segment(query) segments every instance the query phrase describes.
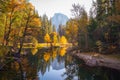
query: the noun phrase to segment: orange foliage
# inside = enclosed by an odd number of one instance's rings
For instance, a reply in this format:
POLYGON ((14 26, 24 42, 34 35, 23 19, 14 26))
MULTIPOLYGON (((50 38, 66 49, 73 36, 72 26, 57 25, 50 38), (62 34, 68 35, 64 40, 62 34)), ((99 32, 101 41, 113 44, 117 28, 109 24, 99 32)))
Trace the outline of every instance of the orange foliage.
POLYGON ((30 23, 30 27, 31 26, 35 27, 33 26, 37 27, 40 27, 41 25, 41 23, 40 19, 35 17, 35 19, 34 17, 30 23))
POLYGON ((47 42, 51 42, 49 34, 48 33, 44 36, 44 40, 47 42))
POLYGON ((32 55, 35 55, 38 51, 38 49, 34 48, 35 49, 31 49, 32 55))
POLYGON ((61 55, 59 56, 64 56, 66 52, 66 48, 61 48, 59 54, 61 55))
POLYGON ((44 56, 44 60, 47 62, 50 58, 50 53, 45 53, 44 56))
POLYGON ((66 29, 66 33, 67 37, 71 40, 76 39, 77 35, 75 34, 78 34, 78 24, 76 20, 72 19, 70 19, 67 23, 66 29))
POLYGON ((60 39, 60 43, 64 43, 63 44, 67 43, 67 38, 66 40, 65 36, 62 36, 60 39))

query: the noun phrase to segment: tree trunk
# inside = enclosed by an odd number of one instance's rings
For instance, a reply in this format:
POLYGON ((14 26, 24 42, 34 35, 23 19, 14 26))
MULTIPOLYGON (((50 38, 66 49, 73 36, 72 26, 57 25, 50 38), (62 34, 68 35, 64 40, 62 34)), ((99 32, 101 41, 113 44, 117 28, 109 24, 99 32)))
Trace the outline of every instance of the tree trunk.
POLYGON ((26 24, 23 35, 22 39, 20 41, 20 47, 18 53, 20 53, 22 49, 24 40, 25 40, 26 33, 28 28, 28 25, 30 17, 29 15, 26 22, 26 24))
POLYGON ((6 39, 6 44, 4 45, 8 45, 9 41, 9 37, 11 32, 12 22, 13 24, 12 17, 14 10, 14 9, 13 7, 10 15, 10 21, 8 29, 8 34, 7 32, 6 37, 5 41, 6 39))
POLYGON ((7 15, 6 17, 5 20, 6 18, 5 23, 5 27, 3 40, 3 45, 7 44, 6 43, 6 39, 5 41, 6 37, 6 34, 7 30, 6 32, 7 26, 7 15))

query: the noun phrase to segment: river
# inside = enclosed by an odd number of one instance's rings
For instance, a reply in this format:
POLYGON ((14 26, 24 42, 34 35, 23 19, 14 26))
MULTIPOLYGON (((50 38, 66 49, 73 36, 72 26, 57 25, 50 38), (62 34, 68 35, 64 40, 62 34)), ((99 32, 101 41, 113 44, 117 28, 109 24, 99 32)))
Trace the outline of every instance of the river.
POLYGON ((47 49, 43 48, 45 49, 23 49, 21 54, 23 54, 23 55, 21 59, 21 66, 22 64, 21 71, 19 65, 16 60, 11 63, 7 64, 6 68, 5 69, 0 71, 0 80, 120 80, 120 71, 108 68, 102 67, 90 67, 86 65, 85 64, 83 61, 69 55, 68 51, 67 53, 66 50, 68 48, 61 48, 47 49))

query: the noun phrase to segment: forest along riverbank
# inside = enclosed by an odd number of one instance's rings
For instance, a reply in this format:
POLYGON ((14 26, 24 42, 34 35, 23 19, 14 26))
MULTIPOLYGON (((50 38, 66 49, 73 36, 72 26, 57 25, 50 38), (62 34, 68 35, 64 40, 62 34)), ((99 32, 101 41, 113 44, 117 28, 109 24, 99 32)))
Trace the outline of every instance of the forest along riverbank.
POLYGON ((67 48, 67 52, 71 55, 78 58, 79 59, 80 59, 84 61, 86 65, 93 67, 94 66, 101 66, 115 69, 120 70, 120 55, 118 54, 119 55, 115 54, 115 55, 110 54, 112 55, 108 54, 110 55, 105 55, 93 52, 84 53, 79 51, 81 50, 72 50, 72 48, 69 48, 68 50, 67 48))

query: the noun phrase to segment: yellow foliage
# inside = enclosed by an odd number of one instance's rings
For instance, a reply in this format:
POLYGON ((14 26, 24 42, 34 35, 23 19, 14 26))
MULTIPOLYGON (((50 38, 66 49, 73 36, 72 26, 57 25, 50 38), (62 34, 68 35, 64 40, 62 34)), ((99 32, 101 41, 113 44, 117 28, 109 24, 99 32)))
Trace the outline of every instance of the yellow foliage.
POLYGON ((50 40, 51 42, 50 37, 48 33, 44 36, 44 40, 47 42, 50 42, 50 40))
POLYGON ((10 11, 12 7, 13 10, 14 8, 14 12, 21 10, 26 7, 25 6, 25 4, 26 6, 25 1, 26 0, 12 0, 10 1, 8 7, 10 11))
POLYGON ((67 24, 67 29, 68 33, 72 34, 76 34, 78 30, 78 25, 77 21, 73 20, 70 20, 67 24))
POLYGON ((67 43, 67 38, 66 40, 65 36, 62 36, 60 39, 60 43, 64 43, 63 44, 67 43))
POLYGON ((50 53, 45 53, 44 56, 44 60, 47 62, 50 58, 50 53))
POLYGON ((34 10, 36 8, 30 3, 28 3, 27 6, 28 6, 30 10, 34 10))
POLYGON ((51 33, 54 35, 57 35, 57 33, 55 32, 51 33))
POLYGON ((76 33, 77 35, 78 33, 78 22, 76 20, 72 19, 68 21, 66 27, 66 33, 67 37, 72 38, 73 39, 77 37, 76 33))
POLYGON ((66 52, 66 48, 61 48, 59 54, 61 55, 59 56, 64 56, 66 52))
POLYGON ((58 39, 57 40, 57 35, 54 35, 53 38, 53 43, 57 43, 58 39))
POLYGON ((52 32, 51 35, 51 39, 54 44, 58 42, 57 32, 56 34, 56 32, 52 32))
POLYGON ((35 55, 38 51, 38 49, 34 48, 35 49, 31 49, 32 55, 35 55))
POLYGON ((33 26, 41 27, 39 26, 41 26, 41 22, 39 18, 33 18, 31 24, 33 26))
POLYGON ((33 37, 32 40, 32 42, 34 46, 34 48, 37 48, 38 47, 38 43, 37 39, 33 37))

